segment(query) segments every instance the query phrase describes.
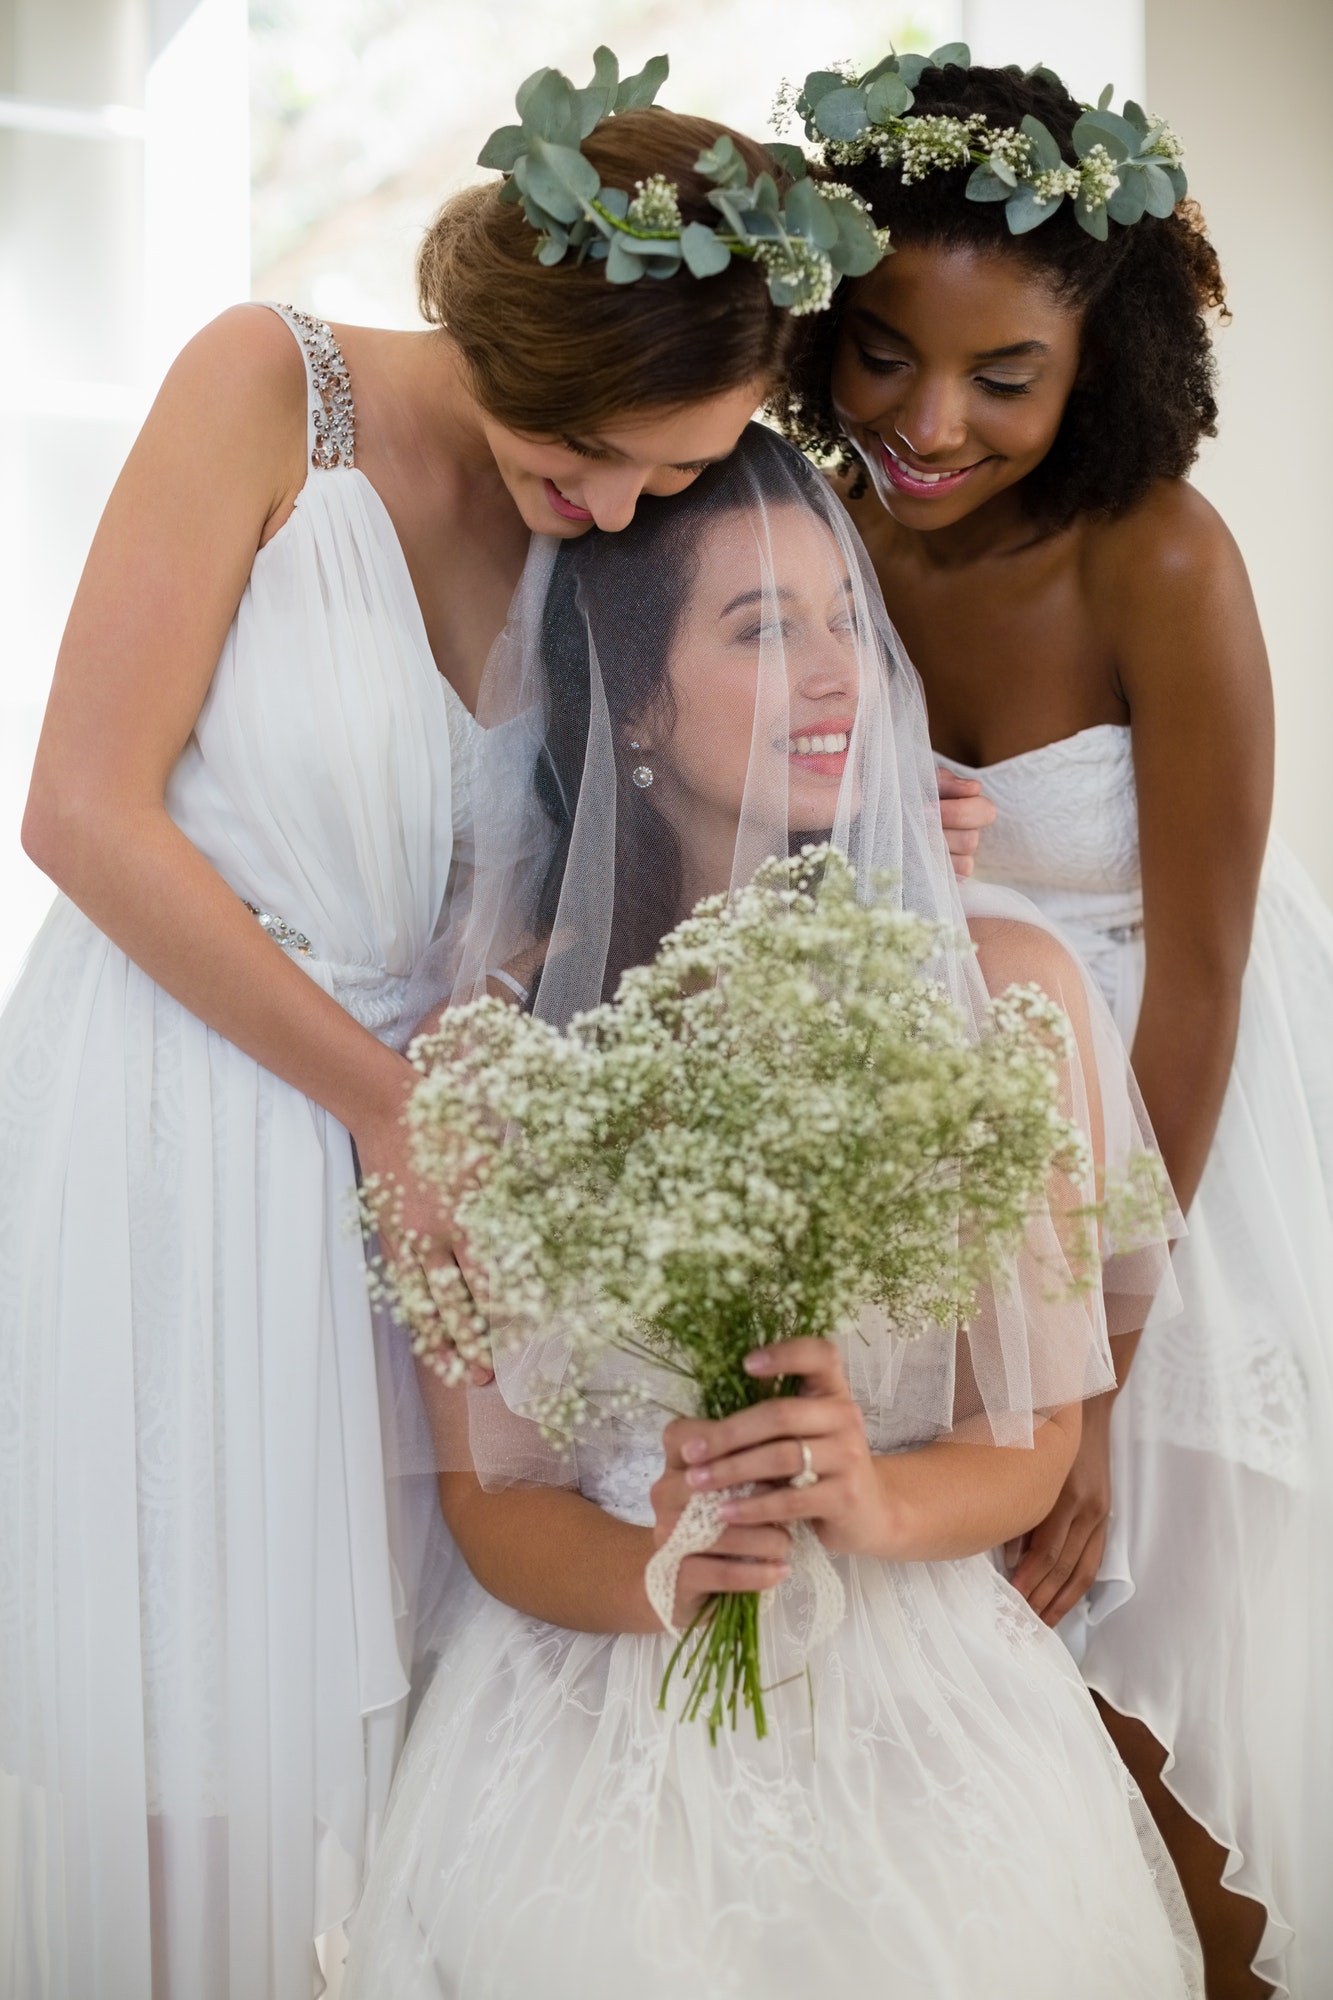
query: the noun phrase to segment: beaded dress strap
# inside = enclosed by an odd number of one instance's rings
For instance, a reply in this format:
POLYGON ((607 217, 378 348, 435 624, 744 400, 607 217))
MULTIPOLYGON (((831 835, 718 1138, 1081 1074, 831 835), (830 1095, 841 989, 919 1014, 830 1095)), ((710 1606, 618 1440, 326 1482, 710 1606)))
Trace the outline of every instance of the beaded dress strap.
POLYGON ((290 306, 265 301, 287 324, 299 344, 306 367, 308 390, 308 443, 311 467, 320 471, 354 467, 355 417, 349 377, 343 356, 328 324, 290 306))

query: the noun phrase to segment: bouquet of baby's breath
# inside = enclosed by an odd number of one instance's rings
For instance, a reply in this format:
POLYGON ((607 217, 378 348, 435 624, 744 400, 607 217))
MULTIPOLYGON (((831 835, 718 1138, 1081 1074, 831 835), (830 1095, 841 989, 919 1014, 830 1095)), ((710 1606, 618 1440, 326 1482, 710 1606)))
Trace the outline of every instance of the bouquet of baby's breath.
MULTIPOLYGON (((1069 1034, 1063 1014, 1035 989, 1013 989, 992 1007, 988 1030, 978 1041, 927 967, 956 938, 884 901, 860 899, 847 861, 826 846, 765 865, 739 896, 706 900, 664 940, 655 962, 626 973, 615 1001, 577 1018, 564 1034, 493 998, 456 1009, 413 1052, 423 1074, 408 1111, 418 1169, 445 1193, 484 1290, 423 1257, 388 1280, 417 1352, 455 1383, 499 1341, 523 1341, 557 1317, 566 1337, 560 1379, 528 1406, 549 1436, 564 1438, 605 1416, 608 1352, 672 1372, 690 1412, 717 1419, 796 1383, 756 1383, 741 1366, 752 1348, 796 1336, 830 1336, 876 1305, 902 1333, 968 1316, 984 1261, 1015 1246, 1054 1166, 1082 1174, 1081 1138, 1058 1110, 1059 1069, 1069 1034)), ((763 1733, 756 1596, 714 1599, 689 1635, 690 1714, 704 1709, 713 1728, 743 1700, 763 1733)), ((614 1406, 623 1410, 647 1371, 628 1364, 614 1406)))

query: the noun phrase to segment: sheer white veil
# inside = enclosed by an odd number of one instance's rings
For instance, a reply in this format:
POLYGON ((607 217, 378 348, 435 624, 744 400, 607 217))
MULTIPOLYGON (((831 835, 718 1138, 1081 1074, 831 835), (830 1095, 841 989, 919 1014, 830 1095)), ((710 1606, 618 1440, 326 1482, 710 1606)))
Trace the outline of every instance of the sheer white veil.
MULTIPOLYGON (((995 1270, 967 1328, 895 1332, 867 1317, 845 1348, 875 1448, 894 1449, 960 1429, 999 1443, 1024 1445, 1051 1409, 1109 1388, 1114 1378, 1106 1335, 1141 1325, 1152 1297, 1169 1278, 1168 1241, 1180 1224, 1170 1203, 1142 1205, 1123 1241, 1103 1240, 1101 1278, 1076 1290, 1070 1245, 1088 1246, 1078 1214, 1111 1183, 1127 1181, 1153 1144, 1116 1029, 1076 961, 1028 904, 994 889, 962 895, 943 839, 923 695, 846 512, 808 461, 770 431, 751 425, 732 456, 672 499, 645 499, 623 533, 534 543, 507 627, 489 661, 480 700, 474 849, 442 934, 412 981, 409 1019, 489 993, 507 995, 558 1027, 613 994, 625 967, 645 960, 698 896, 745 884, 763 858, 828 838, 850 859, 865 896, 889 894, 948 933, 929 975, 945 985, 971 1034, 984 1034, 991 989, 1035 981, 1066 1007, 1075 1035, 1063 1076, 1064 1110, 1085 1129, 1093 1166, 1082 1180, 1056 1175, 1020 1253, 995 1270)), ((577 1464, 544 1454, 522 1412, 531 1351, 501 1358, 496 1386, 471 1394, 465 1458, 486 1479, 577 1479, 577 1464)), ((428 1434, 401 1365, 392 1406, 391 1471, 447 1462, 457 1447, 428 1434)), ((548 1376, 560 1335, 554 1327, 541 1363, 548 1376)))

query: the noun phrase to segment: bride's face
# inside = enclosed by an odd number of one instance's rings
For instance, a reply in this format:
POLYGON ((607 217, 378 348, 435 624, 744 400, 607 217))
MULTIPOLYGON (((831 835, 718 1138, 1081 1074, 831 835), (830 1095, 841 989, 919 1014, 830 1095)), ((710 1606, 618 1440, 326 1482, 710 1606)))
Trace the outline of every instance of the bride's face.
POLYGON ((614 533, 629 525, 642 494, 664 497, 683 492, 707 466, 728 457, 771 385, 761 380, 700 402, 663 410, 649 410, 584 435, 529 436, 484 418, 482 427, 498 469, 527 527, 534 532, 570 540, 594 527, 614 533))
POLYGON ((645 718, 637 738, 654 772, 654 798, 687 846, 696 828, 738 826, 748 781, 752 800, 786 800, 790 832, 822 831, 834 823, 859 696, 858 640, 850 577, 836 542, 817 514, 796 504, 767 508, 761 522, 745 513, 722 514, 704 543, 694 587, 672 649, 668 674, 675 713, 665 737, 645 718))

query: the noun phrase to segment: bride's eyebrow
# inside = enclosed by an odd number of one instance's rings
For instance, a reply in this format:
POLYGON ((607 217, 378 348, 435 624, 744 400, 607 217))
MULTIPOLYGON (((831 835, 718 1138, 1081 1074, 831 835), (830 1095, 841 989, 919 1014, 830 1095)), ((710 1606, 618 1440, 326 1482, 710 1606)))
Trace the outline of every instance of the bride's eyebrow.
POLYGON ((727 603, 719 614, 719 618, 724 618, 733 611, 743 606, 763 601, 768 598, 775 598, 780 601, 791 601, 796 593, 783 587, 769 589, 760 588, 738 594, 727 603))

